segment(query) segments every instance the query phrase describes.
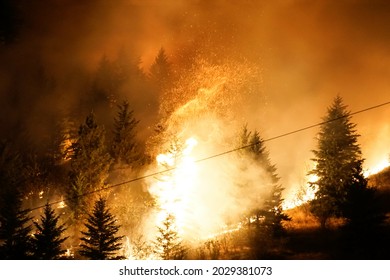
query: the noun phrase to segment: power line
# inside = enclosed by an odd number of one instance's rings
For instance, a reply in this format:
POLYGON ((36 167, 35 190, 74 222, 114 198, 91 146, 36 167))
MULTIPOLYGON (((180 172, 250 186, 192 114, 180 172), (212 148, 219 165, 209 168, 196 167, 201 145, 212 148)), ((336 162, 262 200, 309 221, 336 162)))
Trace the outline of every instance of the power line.
POLYGON ((199 162, 207 160, 227 154, 234 152, 254 146, 259 144, 262 142, 268 142, 294 134, 320 126, 329 123, 361 113, 382 107, 390 104, 390 101, 383 103, 370 107, 341 116, 333 119, 322 122, 308 126, 292 131, 282 134, 253 143, 233 149, 217 154, 204 158, 198 160, 195 162, 199 162))
MULTIPOLYGON (((329 123, 345 118, 365 112, 379 108, 390 104, 390 101, 380 104, 357 111, 350 113, 344 115, 333 119, 321 122, 308 126, 285 133, 243 146, 225 151, 220 153, 199 159, 193 162, 198 163, 208 160, 222 156, 241 150, 257 145, 264 142, 268 142, 294 134, 329 123)), ((104 187, 93 191, 87 192, 77 196, 70 198, 48 203, 50 206, 64 202, 73 199, 86 196, 103 191, 118 187, 127 184, 142 180, 148 178, 156 176, 177 169, 177 165, 173 167, 156 172, 152 173, 125 181, 104 187)), ((24 210, 23 212, 27 212, 36 210, 46 207, 44 206, 39 206, 34 208, 24 210)))

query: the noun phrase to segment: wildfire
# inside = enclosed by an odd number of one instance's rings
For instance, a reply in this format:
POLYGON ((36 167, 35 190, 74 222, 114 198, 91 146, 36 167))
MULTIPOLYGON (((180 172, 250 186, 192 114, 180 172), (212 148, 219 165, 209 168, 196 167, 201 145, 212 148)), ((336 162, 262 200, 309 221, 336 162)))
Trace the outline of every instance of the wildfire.
POLYGON ((370 177, 368 176, 376 174, 378 173, 386 168, 390 166, 390 162, 387 160, 383 160, 379 162, 379 163, 365 171, 364 174, 365 177, 370 177))
MULTIPOLYGON (((296 191, 294 195, 290 198, 285 200, 282 206, 283 209, 285 210, 294 208, 314 199, 315 197, 316 189, 310 186, 310 183, 316 182, 319 178, 315 175, 312 174, 307 176, 307 180, 308 184, 304 187, 302 187, 296 191)), ((390 162, 387 160, 382 160, 377 164, 369 168, 364 172, 364 176, 367 177, 376 174, 380 172, 386 168, 390 167, 390 162)))
POLYGON ((158 211, 156 219, 156 224, 160 226, 169 213, 175 217, 176 225, 179 234, 183 236, 190 234, 190 225, 188 225, 189 218, 192 214, 192 205, 191 200, 197 184, 197 167, 191 154, 194 148, 197 144, 197 140, 194 138, 187 139, 183 148, 175 142, 173 148, 167 153, 158 155, 156 159, 158 166, 167 169, 173 169, 170 171, 166 172, 158 177, 155 183, 150 187, 149 191, 153 194, 157 201, 158 211))
POLYGON ((282 205, 283 210, 286 210, 291 209, 297 207, 314 199, 315 198, 315 194, 317 190, 309 185, 305 186, 307 187, 302 188, 297 191, 296 192, 292 198, 288 199, 285 200, 282 205))
POLYGON ((61 209, 66 207, 66 205, 64 201, 62 195, 61 198, 61 202, 59 202, 57 208, 61 209))
POLYGON ((291 209, 297 207, 314 199, 315 198, 315 194, 317 190, 313 185, 312 187, 312 183, 314 183, 319 179, 317 175, 314 174, 306 175, 307 181, 305 185, 300 187, 291 198, 284 200, 284 201, 282 205, 283 210, 286 210, 291 209))

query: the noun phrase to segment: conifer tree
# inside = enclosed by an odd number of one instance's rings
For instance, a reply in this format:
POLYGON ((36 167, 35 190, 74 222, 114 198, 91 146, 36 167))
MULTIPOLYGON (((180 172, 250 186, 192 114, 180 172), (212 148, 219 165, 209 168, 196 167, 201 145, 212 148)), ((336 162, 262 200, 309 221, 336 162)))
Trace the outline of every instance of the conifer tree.
POLYGON ((175 218, 172 214, 168 214, 164 221, 163 220, 162 226, 157 227, 158 231, 158 234, 154 243, 154 247, 153 251, 156 256, 163 260, 177 260, 184 259, 185 257, 186 250, 179 238, 178 233, 175 227, 175 218))
POLYGON ((18 152, 15 152, 15 148, 7 141, 0 141, 0 180, 1 184, 0 193, 0 259, 27 259, 31 258, 31 244, 30 240, 31 224, 31 219, 28 215, 28 211, 22 211, 23 195, 20 190, 25 180, 24 174, 25 170, 22 158, 18 152))
POLYGON ((249 215, 256 217, 255 221, 257 225, 267 229, 273 235, 280 235, 283 230, 282 222, 291 219, 283 212, 282 205, 283 200, 282 195, 283 188, 279 183, 279 178, 276 173, 276 169, 275 165, 271 164, 268 151, 267 151, 263 141, 257 131, 252 132, 248 131, 246 124, 242 130, 240 138, 240 146, 248 146, 244 151, 244 156, 248 157, 261 167, 260 173, 264 173, 266 177, 264 182, 257 182, 260 184, 265 184, 264 187, 269 187, 269 194, 266 199, 264 205, 250 211, 249 215), (259 220, 263 220, 261 224, 259 220))
POLYGON ((41 223, 35 222, 34 223, 37 231, 34 235, 32 240, 33 250, 33 255, 35 259, 48 260, 58 259, 66 252, 61 247, 63 243, 68 237, 62 237, 62 235, 65 230, 65 225, 58 225, 59 216, 55 215, 55 213, 51 206, 46 202, 43 215, 41 215, 41 223))
POLYGON ((171 76, 171 66, 168 60, 168 58, 164 49, 165 48, 161 48, 158 54, 155 59, 154 63, 151 65, 150 70, 149 78, 157 87, 159 91, 162 91, 168 87, 170 82, 171 76))
POLYGON ((117 118, 114 119, 114 135, 112 147, 112 155, 114 159, 118 162, 123 162, 129 164, 135 163, 140 159, 140 155, 139 148, 135 139, 136 135, 135 129, 139 121, 134 118, 133 113, 129 108, 129 104, 127 101, 123 101, 122 104, 118 105, 118 111, 117 118))
POLYGON ((32 227, 30 223, 32 219, 27 215, 27 211, 22 211, 21 207, 22 205, 22 200, 21 195, 17 189, 9 189, 5 193, 1 193, 0 202, 0 258, 5 259, 18 260, 27 259, 31 259, 31 240, 30 233, 32 227))
POLYGON ((67 192, 68 204, 74 212, 76 220, 78 218, 80 213, 86 210, 89 206, 89 197, 83 195, 104 187, 112 160, 105 145, 105 129, 96 123, 94 114, 92 113, 87 116, 85 123, 80 126, 76 142, 72 144, 73 155, 71 162, 71 169, 69 173, 70 185, 67 192))
MULTIPOLYGON (((319 220, 322 228, 326 227, 329 218, 334 217, 343 217, 354 223, 369 214, 368 210, 373 204, 369 202, 373 197, 373 191, 367 187, 367 181, 363 174, 362 168, 363 160, 361 150, 357 140, 359 136, 355 129, 356 125, 351 122, 351 117, 341 97, 337 96, 327 111, 327 115, 323 119, 323 123, 317 138, 317 149, 313 151, 315 167, 309 174, 315 175, 318 179, 312 183, 313 187, 317 189, 315 199, 311 201, 311 211, 319 220), (364 214, 359 209, 366 209, 364 214)), ((375 215, 374 211, 369 216, 375 215)))
POLYGON ((120 226, 116 224, 116 220, 114 215, 110 213, 110 209, 106 205, 106 200, 100 197, 95 203, 92 214, 89 214, 87 221, 85 224, 87 231, 82 231, 83 237, 81 238, 82 244, 80 245, 82 249, 78 252, 83 256, 89 259, 96 260, 119 259, 122 257, 116 256, 116 252, 121 249, 122 245, 120 242, 123 236, 117 236, 120 226))

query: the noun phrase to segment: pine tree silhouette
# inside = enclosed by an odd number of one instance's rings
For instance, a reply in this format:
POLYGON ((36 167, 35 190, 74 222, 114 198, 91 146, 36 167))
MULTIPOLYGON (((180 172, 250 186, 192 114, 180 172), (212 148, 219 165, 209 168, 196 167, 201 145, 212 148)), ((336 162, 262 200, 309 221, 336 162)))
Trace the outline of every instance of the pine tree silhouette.
POLYGON ((380 219, 381 215, 379 209, 375 207, 374 190, 367 187, 367 180, 363 174, 362 165, 364 161, 359 144, 357 140, 359 136, 355 129, 356 125, 351 122, 351 117, 345 106, 341 97, 337 96, 328 110, 320 129, 318 136, 318 145, 317 149, 313 151, 315 167, 309 174, 317 175, 318 180, 312 183, 313 187, 317 188, 315 199, 311 201, 311 211, 319 220, 322 228, 326 228, 329 218, 334 217, 343 217, 347 219, 350 224, 367 224, 370 219, 372 221, 380 219))
POLYGON ((150 70, 149 79, 156 85, 158 90, 162 91, 168 87, 169 87, 171 76, 171 66, 168 60, 168 58, 164 49, 165 48, 161 48, 158 54, 155 59, 154 63, 151 65, 150 70))
POLYGON ((2 244, 0 247, 0 257, 3 259, 19 260, 26 259, 31 259, 32 256, 31 251, 31 238, 30 234, 32 227, 31 223, 31 218, 27 215, 28 211, 22 211, 21 207, 22 203, 21 194, 16 190, 8 190, 2 194, 0 204, 0 240, 2 244))
POLYGON ((85 236, 81 238, 82 244, 80 245, 82 249, 78 252, 83 256, 89 259, 96 260, 119 259, 122 257, 116 256, 116 252, 121 249, 122 245, 120 242, 123 236, 117 236, 120 226, 116 225, 116 219, 110 212, 106 205, 106 200, 100 197, 95 203, 92 214, 89 214, 87 221, 85 224, 87 231, 80 232, 85 236))
POLYGON ((114 159, 118 162, 123 162, 127 164, 134 164, 141 159, 139 148, 135 139, 136 135, 135 129, 139 121, 133 117, 133 112, 129 108, 129 104, 127 101, 123 101, 118 107, 118 111, 117 118, 114 119, 114 135, 112 147, 112 155, 114 159))
POLYGON ((58 259, 66 252, 61 247, 63 243, 68 237, 61 237, 65 229, 65 225, 58 225, 59 216, 55 215, 54 211, 48 203, 45 206, 43 215, 41 215, 41 223, 35 222, 34 223, 37 231, 34 235, 32 239, 33 251, 34 258, 42 260, 49 260, 58 259))

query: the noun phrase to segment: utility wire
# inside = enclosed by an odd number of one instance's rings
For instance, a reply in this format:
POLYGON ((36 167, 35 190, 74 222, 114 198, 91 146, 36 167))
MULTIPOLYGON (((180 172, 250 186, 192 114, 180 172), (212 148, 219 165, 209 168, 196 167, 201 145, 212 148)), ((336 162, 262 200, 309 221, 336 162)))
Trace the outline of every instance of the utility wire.
POLYGON ((357 111, 343 115, 339 117, 322 122, 308 126, 292 131, 282 134, 253 143, 233 149, 217 154, 197 160, 194 162, 199 162, 207 160, 227 154, 234 152, 254 146, 264 142, 268 142, 294 134, 316 127, 336 121, 345 118, 361 113, 382 107, 390 104, 390 101, 383 103, 370 107, 357 111))
MULTIPOLYGON (((339 117, 318 123, 295 130, 289 132, 265 139, 260 141, 236 148, 232 149, 216 154, 196 160, 193 162, 198 163, 215 158, 241 150, 266 142, 272 141, 281 138, 304 131, 345 118, 382 107, 390 104, 390 101, 388 101, 383 103, 344 115, 339 117)), ((107 186, 93 191, 87 192, 77 196, 49 203, 50 206, 64 202, 73 199, 86 196, 103 191, 118 187, 127 184, 142 180, 147 178, 156 176, 177 169, 177 166, 163 170, 157 172, 151 173, 125 181, 107 186)), ((33 208, 27 209, 21 212, 27 212, 37 210, 45 207, 45 205, 33 208)))

